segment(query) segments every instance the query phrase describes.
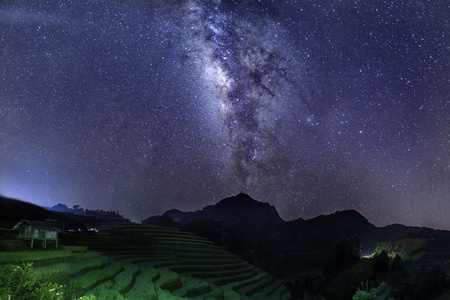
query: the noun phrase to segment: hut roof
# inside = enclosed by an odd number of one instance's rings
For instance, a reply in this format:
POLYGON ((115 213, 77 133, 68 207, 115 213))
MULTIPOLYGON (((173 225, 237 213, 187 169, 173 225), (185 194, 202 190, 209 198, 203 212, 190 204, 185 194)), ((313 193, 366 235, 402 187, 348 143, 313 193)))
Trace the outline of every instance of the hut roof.
POLYGON ((46 230, 49 231, 53 231, 62 232, 62 230, 58 228, 53 224, 49 222, 40 221, 30 220, 22 220, 16 224, 12 229, 13 230, 17 230, 24 225, 27 224, 33 227, 33 228, 46 230))

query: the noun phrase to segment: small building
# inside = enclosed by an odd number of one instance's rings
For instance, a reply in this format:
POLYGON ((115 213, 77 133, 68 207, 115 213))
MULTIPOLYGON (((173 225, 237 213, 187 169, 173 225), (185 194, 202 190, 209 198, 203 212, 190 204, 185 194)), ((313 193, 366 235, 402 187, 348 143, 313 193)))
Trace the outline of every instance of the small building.
POLYGON ((58 233, 62 231, 49 222, 29 220, 22 220, 14 226, 11 230, 19 230, 19 233, 18 237, 25 240, 31 240, 31 248, 33 248, 34 242, 36 240, 41 240, 44 248, 47 246, 47 241, 54 241, 56 245, 56 248, 58 248, 58 233))

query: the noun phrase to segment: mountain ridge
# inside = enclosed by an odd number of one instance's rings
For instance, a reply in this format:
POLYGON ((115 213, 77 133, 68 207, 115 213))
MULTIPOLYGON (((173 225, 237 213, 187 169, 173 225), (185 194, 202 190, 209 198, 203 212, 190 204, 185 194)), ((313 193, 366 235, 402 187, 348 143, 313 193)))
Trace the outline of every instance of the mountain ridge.
POLYGON ((237 195, 225 198, 216 203, 217 204, 208 205, 199 210, 191 211, 184 211, 174 208, 167 211, 161 215, 151 216, 143 220, 143 223, 151 223, 152 218, 156 217, 165 216, 175 219, 177 223, 189 222, 196 218, 212 218, 218 220, 231 220, 254 215, 254 212, 248 211, 251 209, 255 209, 264 214, 272 219, 277 223, 283 224, 309 222, 319 223, 332 220, 338 222, 339 219, 346 218, 351 218, 353 222, 357 222, 361 223, 365 222, 370 224, 375 227, 370 221, 359 212, 353 209, 338 211, 328 215, 319 215, 310 219, 304 219, 300 218, 288 221, 283 220, 279 215, 275 207, 266 202, 262 202, 254 199, 245 193, 241 193, 237 195), (229 215, 229 213, 233 213, 233 215, 229 215))
POLYGON ((273 206, 253 199, 247 195, 242 193, 235 196, 225 198, 215 204, 206 206, 201 210, 186 212, 175 209, 170 210, 159 216, 153 216, 146 219, 142 223, 170 227, 175 227, 207 238, 224 247, 231 252, 262 268, 275 273, 281 269, 286 270, 306 269, 325 264, 335 243, 343 239, 357 239, 361 245, 360 253, 369 254, 373 252, 377 244, 413 236, 431 238, 438 237, 450 243, 450 232, 446 231, 442 232, 420 227, 412 227, 398 224, 384 227, 377 227, 359 212, 353 209, 338 211, 328 215, 322 215, 306 220, 300 218, 292 221, 284 221, 273 206))

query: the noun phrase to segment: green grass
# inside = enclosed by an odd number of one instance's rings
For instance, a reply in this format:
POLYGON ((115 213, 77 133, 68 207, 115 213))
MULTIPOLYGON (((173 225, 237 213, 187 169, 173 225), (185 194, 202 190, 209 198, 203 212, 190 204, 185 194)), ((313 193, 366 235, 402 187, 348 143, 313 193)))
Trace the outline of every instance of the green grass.
POLYGON ((25 241, 16 238, 13 238, 9 239, 1 239, 0 242, 0 249, 3 251, 18 251, 23 250, 27 248, 25 241))
POLYGON ((125 264, 123 271, 113 278, 100 284, 94 288, 86 292, 85 295, 89 295, 91 294, 95 296, 99 299, 126 299, 122 296, 125 290, 129 290, 134 280, 135 275, 139 272, 139 267, 135 265, 129 264, 125 264))
POLYGON ((76 294, 81 294, 94 287, 116 276, 120 272, 125 268, 122 264, 114 263, 103 268, 87 272, 72 279, 69 284, 72 290, 74 290, 76 294))
POLYGON ((0 252, 0 263, 15 263, 19 262, 19 263, 28 261, 51 260, 63 258, 72 258, 72 252, 65 250, 41 250, 39 251, 18 251, 4 252, 0 252))
MULTIPOLYGON (((53 280, 60 276, 74 276, 84 271, 98 268, 108 263, 109 259, 104 256, 98 256, 93 258, 85 259, 79 259, 71 262, 67 262, 48 265, 36 268, 36 271, 44 277, 53 280)), ((56 280, 59 282, 61 280, 56 280)))
POLYGON ((170 291, 181 288, 182 285, 179 274, 170 270, 166 268, 160 268, 159 271, 158 269, 160 278, 155 282, 155 286, 165 290, 169 290, 170 291))
POLYGON ((181 275, 180 278, 182 287, 174 291, 171 293, 177 296, 193 298, 202 296, 202 295, 210 293, 212 291, 211 284, 206 281, 199 279, 186 275, 181 275))
POLYGON ((129 299, 155 299, 156 295, 156 290, 154 285, 154 281, 158 278, 158 271, 152 267, 144 265, 140 267, 140 271, 139 275, 135 278, 135 283, 131 289, 124 296, 129 299))
POLYGON ((236 291, 243 288, 255 283, 256 283, 261 280, 267 276, 267 274, 263 273, 258 273, 260 274, 256 274, 249 278, 233 282, 227 285, 229 287, 236 291))
POLYGON ((246 265, 246 266, 238 268, 234 268, 230 270, 222 271, 221 272, 213 271, 187 272, 191 275, 197 278, 207 278, 211 279, 215 278, 222 277, 236 276, 243 273, 251 272, 254 268, 254 267, 250 265, 246 265))

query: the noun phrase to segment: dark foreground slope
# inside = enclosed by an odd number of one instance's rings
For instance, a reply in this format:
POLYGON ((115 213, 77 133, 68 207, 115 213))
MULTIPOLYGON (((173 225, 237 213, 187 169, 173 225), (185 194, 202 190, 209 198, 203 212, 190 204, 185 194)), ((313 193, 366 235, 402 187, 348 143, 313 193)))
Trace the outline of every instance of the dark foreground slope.
POLYGON ((43 208, 39 206, 26 202, 0 196, 0 226, 3 227, 9 228, 13 227, 16 223, 22 219, 46 219, 53 218, 54 214, 43 208))
POLYGON ((69 231, 69 230, 78 231, 79 229, 86 230, 86 228, 83 222, 73 214, 60 213, 52 211, 31 203, 19 200, 0 196, 0 227, 8 229, 11 228, 22 219, 44 221, 52 222, 54 225, 62 230, 69 231))

